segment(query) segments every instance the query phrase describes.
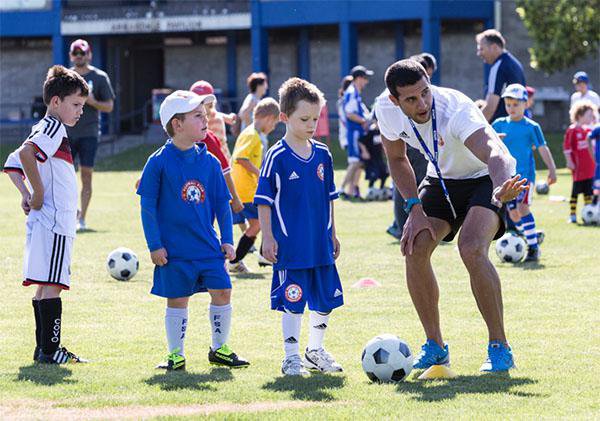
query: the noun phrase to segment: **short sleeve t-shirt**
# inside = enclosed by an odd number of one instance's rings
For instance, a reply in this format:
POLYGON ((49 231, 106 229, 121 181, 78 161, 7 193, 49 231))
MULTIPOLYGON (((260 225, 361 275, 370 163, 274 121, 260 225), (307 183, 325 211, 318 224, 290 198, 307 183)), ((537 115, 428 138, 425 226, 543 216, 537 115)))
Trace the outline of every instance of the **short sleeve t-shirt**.
POLYGON ((533 150, 545 145, 547 145, 539 124, 526 117, 518 121, 511 121, 509 117, 504 117, 493 122, 492 126, 497 133, 504 133, 507 135, 502 139, 509 151, 516 161, 516 173, 525 178, 531 183, 535 183, 535 160, 533 150))
POLYGON ((247 160, 257 168, 260 168, 263 156, 263 143, 259 133, 255 128, 253 123, 241 132, 236 141, 232 155, 232 177, 238 194, 242 203, 252 203, 258 184, 258 177, 254 174, 246 170, 242 165, 237 162, 238 159, 242 159, 247 160))
POLYGON ((347 118, 347 114, 356 114, 364 118, 364 109, 361 96, 358 90, 352 82, 348 87, 344 93, 343 98, 343 102, 342 107, 343 111, 346 115, 345 121, 347 130, 352 131, 358 131, 361 135, 364 134, 364 130, 361 125, 347 118))
POLYGON ((273 265, 275 270, 294 269, 304 269, 333 264, 332 217, 332 208, 331 201, 338 197, 334 182, 333 163, 331 155, 325 144, 312 140, 312 152, 309 158, 305 159, 295 154, 283 138, 269 149, 261 169, 258 188, 254 200, 255 205, 267 205, 272 209, 271 218, 273 236, 278 244, 277 262, 273 265))
POLYGON ((230 167, 229 162, 226 156, 225 156, 221 147, 221 143, 217 136, 211 131, 207 131, 206 137, 200 142, 205 144, 207 148, 208 152, 215 156, 219 161, 224 175, 230 172, 230 167))
MULTIPOLYGON (((83 109, 83 113, 75 126, 67 129, 70 138, 94 137, 98 137, 99 131, 100 111, 86 103, 83 109)), ((105 72, 90 65, 90 71, 82 76, 86 81, 96 100, 103 101, 114 100, 115 95, 108 76, 105 72)))
POLYGON ((157 200, 157 217, 161 243, 167 249, 169 260, 198 260, 223 259, 220 241, 214 226, 218 202, 228 202, 231 198, 225 182, 219 162, 213 155, 208 153, 205 144, 199 144, 185 152, 180 150, 169 140, 168 142, 149 157, 143 171, 137 195, 157 200))
MULTIPOLYGON (((37 166, 44 189, 44 197, 41 209, 37 210, 32 209, 29 214, 27 220, 31 222, 36 221, 54 233, 70 237, 75 237, 76 231, 76 219, 78 199, 77 181, 70 146, 65 127, 59 120, 51 116, 47 116, 31 128, 31 133, 24 143, 33 146, 36 152, 37 166)), ((14 171, 24 175, 18 154, 14 151, 8 158, 4 166, 4 171, 14 171)))
POLYGON ((570 155, 575 167, 575 168, 572 172, 574 181, 578 181, 590 179, 594 177, 595 163, 589 149, 589 143, 587 137, 590 129, 573 124, 566 131, 564 140, 563 149, 566 155, 570 155))
POLYGON ((501 96, 506 86, 514 83, 518 83, 524 86, 526 85, 523 68, 520 62, 509 52, 503 52, 491 66, 485 88, 485 95, 490 94, 494 94, 500 97, 498 105, 491 120, 494 121, 498 118, 507 116, 504 100, 501 96))
POLYGON ((593 91, 588 89, 585 95, 582 95, 581 92, 574 92, 571 96, 570 105, 571 107, 577 103, 581 101, 589 101, 593 103, 596 107, 600 107, 600 97, 597 93, 593 91))
MULTIPOLYGON (((476 157, 464 144, 467 138, 476 131, 489 126, 484 116, 474 103, 465 95, 458 91, 451 89, 431 86, 432 93, 435 100, 439 141, 439 165, 443 179, 469 179, 481 177, 489 174, 487 165, 476 157)), ((375 110, 381 134, 388 140, 393 141, 401 140, 420 151, 427 159, 426 153, 415 135, 408 118, 399 107, 393 104, 389 98, 389 92, 387 88, 376 100, 375 110)), ((427 123, 415 125, 430 151, 433 153, 433 140, 431 122, 431 118, 427 123)), ((434 166, 430 161, 427 171, 428 176, 438 178, 434 166)))

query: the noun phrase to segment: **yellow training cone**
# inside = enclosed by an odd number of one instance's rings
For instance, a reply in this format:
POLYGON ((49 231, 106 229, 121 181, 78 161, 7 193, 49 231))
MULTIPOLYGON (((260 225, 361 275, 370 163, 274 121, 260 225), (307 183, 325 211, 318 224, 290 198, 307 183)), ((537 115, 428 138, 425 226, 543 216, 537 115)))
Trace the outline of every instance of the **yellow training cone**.
POLYGON ((433 365, 421 374, 418 378, 420 380, 444 379, 448 379, 457 377, 457 375, 448 367, 444 365, 433 365))

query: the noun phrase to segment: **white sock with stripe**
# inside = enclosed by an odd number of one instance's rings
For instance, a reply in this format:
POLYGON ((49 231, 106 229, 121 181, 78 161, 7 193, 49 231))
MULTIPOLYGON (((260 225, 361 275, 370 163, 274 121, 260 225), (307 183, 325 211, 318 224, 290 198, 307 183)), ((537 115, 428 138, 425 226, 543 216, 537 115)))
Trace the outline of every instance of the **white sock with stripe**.
POLYGON ((188 316, 188 308, 174 308, 166 307, 165 324, 168 347, 168 352, 172 353, 175 349, 179 348, 179 355, 184 356, 184 341, 186 333, 188 316))
POLYGON ((327 329, 330 313, 324 314, 314 311, 310 311, 310 325, 308 345, 308 350, 314 350, 319 349, 323 347, 323 341, 326 329, 327 329))
POLYGON ((293 355, 300 355, 299 350, 299 343, 301 327, 302 317, 302 313, 292 313, 284 312, 282 315, 282 328, 284 344, 285 357, 287 358, 293 355))
POLYGON ((535 221, 532 213, 529 213, 521 218, 521 222, 523 226, 523 231, 526 238, 527 244, 529 247, 538 248, 538 241, 535 223, 535 221))
POLYGON ((232 308, 231 304, 219 306, 211 304, 209 306, 209 319, 211 324, 212 338, 212 344, 211 348, 213 351, 218 349, 227 342, 229 335, 231 324, 231 320, 232 308))

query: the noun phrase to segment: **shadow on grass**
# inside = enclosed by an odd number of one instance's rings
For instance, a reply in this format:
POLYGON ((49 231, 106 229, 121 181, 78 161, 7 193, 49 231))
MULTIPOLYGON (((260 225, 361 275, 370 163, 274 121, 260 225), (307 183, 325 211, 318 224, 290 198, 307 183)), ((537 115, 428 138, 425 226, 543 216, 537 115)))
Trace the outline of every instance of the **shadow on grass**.
POLYGON ((520 397, 544 397, 540 394, 511 390, 515 387, 537 383, 537 381, 526 377, 512 377, 506 373, 500 373, 496 374, 485 374, 481 375, 461 376, 450 380, 405 382, 397 384, 397 391, 400 393, 407 393, 415 395, 412 399, 429 402, 453 399, 458 395, 467 394, 491 394, 502 393, 520 397))
POLYGON ((69 383, 76 383, 76 381, 68 378, 72 373, 72 371, 64 366, 52 364, 34 364, 36 363, 26 366, 19 367, 19 373, 17 376, 17 381, 29 381, 41 385, 50 385, 69 383))
POLYGON ((233 377, 231 370, 224 368, 213 368, 207 373, 191 373, 184 371, 163 372, 160 374, 155 375, 143 381, 149 385, 158 385, 162 390, 171 391, 183 389, 196 390, 217 390, 211 383, 216 382, 232 381, 233 377))
POLYGON ((253 279, 263 279, 265 278, 265 274, 261 273, 242 273, 234 274, 236 273, 232 274, 229 274, 233 277, 238 280, 253 279))
POLYGON ((293 399, 310 401, 331 401, 335 399, 328 390, 342 388, 345 382, 345 377, 337 375, 327 375, 319 373, 314 373, 307 377, 297 376, 281 376, 272 381, 267 383, 262 386, 263 389, 280 392, 290 391, 293 399))
POLYGON ((91 228, 85 228, 87 229, 79 230, 77 231, 77 235, 93 234, 102 233, 106 233, 110 231, 106 230, 98 230, 91 228))
POLYGON ((524 270, 540 270, 545 268, 546 266, 545 265, 538 262, 521 262, 513 264, 515 267, 519 267, 523 269, 524 270))

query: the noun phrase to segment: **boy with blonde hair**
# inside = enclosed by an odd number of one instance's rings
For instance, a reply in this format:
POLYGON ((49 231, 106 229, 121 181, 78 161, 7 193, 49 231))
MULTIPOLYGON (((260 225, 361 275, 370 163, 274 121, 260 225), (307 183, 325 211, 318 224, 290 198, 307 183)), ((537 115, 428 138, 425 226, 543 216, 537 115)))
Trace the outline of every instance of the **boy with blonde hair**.
POLYGON ((258 210, 253 201, 258 184, 259 170, 263 160, 264 150, 268 144, 268 136, 274 129, 279 120, 279 104, 272 98, 264 98, 258 102, 253 112, 253 121, 242 131, 237 139, 232 156, 232 176, 235 187, 244 206, 242 211, 234 215, 233 220, 234 224, 241 224, 248 220, 248 225, 240 238, 236 251, 236 256, 228 265, 229 273, 246 273, 250 272, 243 260, 253 245, 260 230, 260 224, 258 218, 258 210))
POLYGON ((343 304, 342 287, 335 263, 340 251, 340 244, 336 235, 333 207, 333 200, 338 197, 334 182, 333 161, 327 146, 312 139, 324 101, 323 94, 315 85, 298 78, 291 78, 282 84, 279 91, 280 120, 286 124, 286 136, 270 148, 263 163, 254 202, 258 207, 260 223, 263 231, 262 255, 275 264, 271 290, 271 308, 282 312, 282 326, 285 355, 281 370, 284 375, 300 376, 308 374, 306 368, 327 372, 339 372, 343 369, 323 347, 323 338, 329 322, 330 312, 343 304), (307 302, 310 310, 310 334, 303 361, 300 355, 299 344, 302 315, 307 302))

